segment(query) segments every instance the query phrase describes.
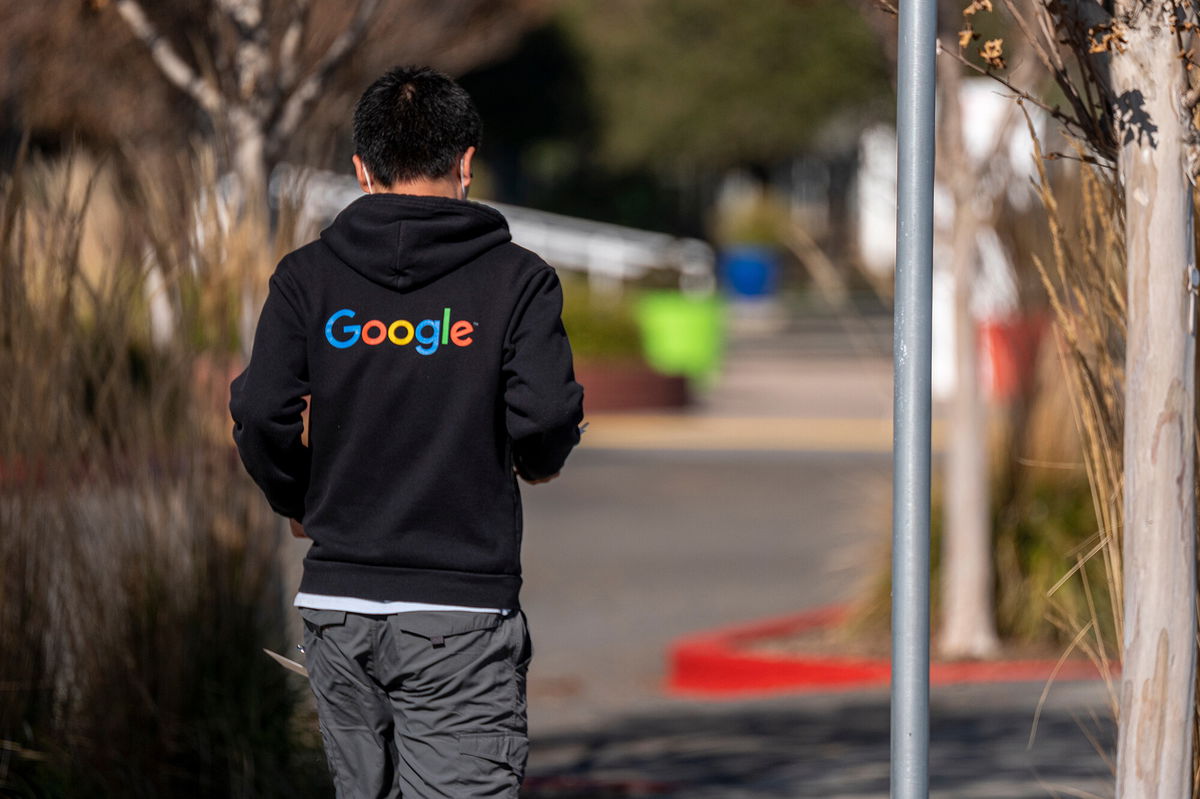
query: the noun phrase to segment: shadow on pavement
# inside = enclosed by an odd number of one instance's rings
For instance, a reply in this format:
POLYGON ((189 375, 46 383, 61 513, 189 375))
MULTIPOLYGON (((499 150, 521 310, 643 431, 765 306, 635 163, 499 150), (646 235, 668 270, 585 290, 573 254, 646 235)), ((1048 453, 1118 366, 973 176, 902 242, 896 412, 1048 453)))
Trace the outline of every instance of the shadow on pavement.
MULTIPOLYGON (((735 708, 710 707, 649 716, 630 715, 590 730, 536 738, 524 796, 538 799, 600 797, 887 797, 889 785, 889 713, 886 698, 858 699, 833 704, 819 701, 810 706, 735 708)), ((1020 709, 934 708, 931 730, 931 794, 952 797, 1044 797, 1058 795, 1111 795, 1111 773, 1079 724, 1095 729, 1091 719, 1076 720, 1070 711, 1056 710, 1043 715, 1034 747, 1027 748, 1032 712, 1021 702, 1020 709)))

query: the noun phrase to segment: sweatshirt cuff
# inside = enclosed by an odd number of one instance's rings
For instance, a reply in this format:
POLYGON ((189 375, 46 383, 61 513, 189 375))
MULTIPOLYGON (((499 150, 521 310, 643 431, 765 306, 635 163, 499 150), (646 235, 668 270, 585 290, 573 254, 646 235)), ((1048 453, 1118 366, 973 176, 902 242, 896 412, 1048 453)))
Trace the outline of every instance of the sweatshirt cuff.
POLYGON ((304 517, 305 509, 303 501, 298 503, 288 502, 278 502, 268 498, 268 503, 274 512, 286 518, 302 522, 304 517))
POLYGON ((550 477, 560 472, 571 450, 580 442, 580 432, 577 426, 573 424, 566 427, 513 442, 513 461, 519 475, 528 480, 538 480, 550 477))

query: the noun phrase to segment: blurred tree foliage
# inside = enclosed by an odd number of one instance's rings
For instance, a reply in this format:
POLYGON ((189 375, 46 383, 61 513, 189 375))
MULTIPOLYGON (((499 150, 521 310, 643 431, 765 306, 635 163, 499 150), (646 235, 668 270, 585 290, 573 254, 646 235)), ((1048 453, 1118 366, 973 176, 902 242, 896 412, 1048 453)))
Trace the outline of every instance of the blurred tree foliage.
MULTIPOLYGON (((331 75, 294 134, 267 145, 267 169, 278 159, 344 170, 350 154, 349 117, 353 101, 368 81, 395 62, 428 62, 461 76, 481 107, 485 122, 484 165, 497 190, 492 196, 575 214, 684 233, 699 234, 722 173, 733 167, 777 167, 824 140, 852 147, 831 123, 877 107, 886 116, 889 87, 887 60, 868 24, 877 11, 839 0, 770 0, 738 5, 706 0, 556 0, 388 0, 373 16, 362 41, 331 75)), ((74 140, 94 149, 173 162, 193 137, 221 139, 221 123, 168 81, 118 13, 116 0, 0 0, 0 109, 0 137, 15 143, 27 128, 43 152, 74 140)), ((142 2, 148 20, 193 71, 231 97, 239 33, 218 0, 142 2)), ((332 0, 255 0, 264 11, 270 56, 277 61, 287 32, 303 14, 303 40, 294 60, 303 67, 317 62, 358 6, 332 0)), ((279 70, 266 70, 267 83, 284 81, 279 70)))
POLYGON ((852 126, 855 116, 890 116, 890 82, 887 58, 858 6, 839 0, 764 0, 747 5, 706 0, 613 0, 603 3, 561 0, 548 24, 530 33, 511 57, 463 76, 463 82, 481 107, 486 126, 482 158, 492 175, 497 198, 615 222, 699 235, 721 176, 730 168, 749 167, 763 172, 817 148, 853 148, 853 136, 839 136, 839 119, 852 126))
POLYGON ((604 4, 566 0, 559 14, 566 33, 582 55, 599 124, 600 157, 613 166, 717 169, 782 162, 813 143, 816 136, 834 117, 872 106, 884 111, 890 95, 887 61, 859 12, 842 0, 761 0, 743 5, 714 0, 610 0, 604 4))

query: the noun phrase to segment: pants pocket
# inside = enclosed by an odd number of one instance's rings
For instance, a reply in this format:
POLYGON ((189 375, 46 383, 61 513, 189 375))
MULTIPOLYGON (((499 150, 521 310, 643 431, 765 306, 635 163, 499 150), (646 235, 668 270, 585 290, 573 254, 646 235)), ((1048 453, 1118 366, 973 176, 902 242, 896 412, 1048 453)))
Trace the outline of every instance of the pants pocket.
POLYGON ((465 669, 472 669, 478 665, 477 661, 489 661, 489 650, 496 646, 495 632, 504 620, 499 614, 450 611, 421 611, 395 614, 389 617, 389 626, 399 647, 398 662, 403 663, 406 677, 420 681, 453 678, 465 669))
POLYGON ((326 627, 344 625, 347 615, 346 611, 306 608, 298 608, 306 630, 311 632, 319 637, 322 632, 326 627))
POLYGON ((467 732, 458 735, 461 766, 461 779, 464 787, 470 789, 469 796, 515 796, 523 779, 528 755, 528 737, 510 732, 467 732))
POLYGON ((505 618, 502 614, 459 611, 417 611, 393 614, 389 618, 389 623, 395 630, 433 640, 484 630, 491 630, 499 627, 505 618))

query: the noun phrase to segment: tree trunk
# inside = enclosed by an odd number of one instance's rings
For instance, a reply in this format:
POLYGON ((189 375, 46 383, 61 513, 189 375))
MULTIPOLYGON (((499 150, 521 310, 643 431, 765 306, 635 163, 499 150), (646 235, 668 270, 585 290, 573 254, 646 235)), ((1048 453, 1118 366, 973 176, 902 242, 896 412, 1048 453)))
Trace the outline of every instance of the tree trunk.
POLYGON ((243 269, 244 282, 239 327, 243 357, 248 359, 252 347, 257 317, 265 296, 267 285, 265 270, 270 269, 270 224, 268 200, 268 171, 266 159, 266 135, 261 122, 245 108, 235 106, 229 113, 227 140, 229 144, 231 162, 238 190, 231 204, 234 217, 240 232, 238 239, 243 242, 253 242, 250 252, 243 252, 242 256, 250 259, 243 269))
POLYGON ((977 332, 970 301, 976 272, 976 245, 979 223, 974 207, 977 185, 965 148, 961 102, 961 77, 957 63, 947 63, 939 70, 942 86, 942 162, 944 179, 950 184, 955 205, 951 250, 954 293, 955 386, 950 415, 949 448, 944 468, 945 488, 942 540, 940 653, 947 658, 980 658, 994 654, 999 644, 994 622, 992 541, 989 514, 986 419, 979 383, 977 332))
POLYGON ((238 180, 242 205, 240 211, 246 221, 266 223, 268 171, 266 161, 266 134, 262 122, 246 109, 235 108, 230 111, 228 139, 230 143, 232 165, 238 180))
POLYGON ((1194 339, 1190 329, 1187 277, 1194 262, 1191 191, 1184 172, 1184 123, 1179 102, 1185 91, 1184 72, 1170 28, 1151 10, 1134 13, 1139 6, 1159 7, 1125 0, 1117 9, 1117 17, 1132 16, 1126 34, 1126 52, 1112 56, 1112 70, 1123 144, 1119 159, 1125 197, 1128 288, 1125 418, 1124 629, 1116 797, 1191 797, 1192 785, 1192 729, 1196 612, 1194 457, 1194 339))

